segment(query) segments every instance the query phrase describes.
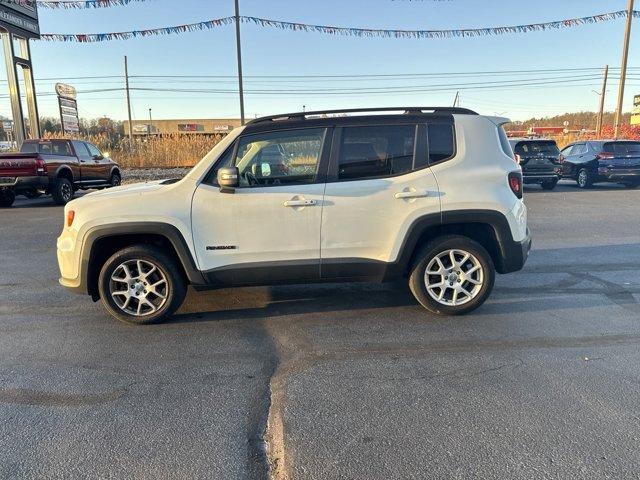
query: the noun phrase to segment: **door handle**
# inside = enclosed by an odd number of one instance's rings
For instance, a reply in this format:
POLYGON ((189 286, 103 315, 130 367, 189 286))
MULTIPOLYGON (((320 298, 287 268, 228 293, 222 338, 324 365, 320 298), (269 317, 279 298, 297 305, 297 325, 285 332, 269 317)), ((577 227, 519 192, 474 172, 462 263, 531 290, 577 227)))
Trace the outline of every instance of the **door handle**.
POLYGON ((287 200, 289 201, 285 201, 283 205, 286 207, 298 207, 309 206, 313 206, 317 204, 316 200, 287 200))
POLYGON ((406 199, 419 198, 428 197, 430 193, 426 190, 419 190, 417 191, 406 191, 395 193, 394 197, 397 199, 406 199))

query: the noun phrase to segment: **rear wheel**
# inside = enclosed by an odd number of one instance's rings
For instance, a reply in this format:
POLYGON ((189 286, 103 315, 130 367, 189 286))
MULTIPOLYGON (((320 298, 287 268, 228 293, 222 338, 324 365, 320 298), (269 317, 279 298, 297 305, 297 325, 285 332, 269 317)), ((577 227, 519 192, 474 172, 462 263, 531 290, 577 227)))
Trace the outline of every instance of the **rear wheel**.
POLYGON ((417 258, 409 278, 410 289, 420 304, 433 313, 445 315, 460 315, 473 311, 484 303, 492 291, 495 278, 495 270, 492 259, 484 247, 468 237, 452 235, 438 238, 426 245, 417 258))
POLYGON ((58 178, 52 190, 52 196, 55 202, 59 205, 65 205, 73 199, 74 193, 72 182, 65 178, 58 178))
POLYGON ((557 185, 559 180, 558 179, 554 179, 556 180, 545 181, 541 183, 541 185, 542 189, 550 191, 554 189, 557 185))
POLYGON ((592 187, 595 180, 592 173, 586 168, 583 168, 579 170, 577 177, 577 181, 578 187, 584 189, 592 187))
POLYGON ((98 288, 103 305, 112 316, 123 322, 142 325, 158 322, 172 315, 181 305, 186 295, 186 282, 179 267, 174 260, 157 247, 145 245, 139 245, 126 248, 117 252, 106 261, 100 272, 98 288))
POLYGON ((9 189, 3 189, 1 190, 0 191, 0 208, 8 208, 12 206, 15 200, 15 193, 13 190, 9 189))

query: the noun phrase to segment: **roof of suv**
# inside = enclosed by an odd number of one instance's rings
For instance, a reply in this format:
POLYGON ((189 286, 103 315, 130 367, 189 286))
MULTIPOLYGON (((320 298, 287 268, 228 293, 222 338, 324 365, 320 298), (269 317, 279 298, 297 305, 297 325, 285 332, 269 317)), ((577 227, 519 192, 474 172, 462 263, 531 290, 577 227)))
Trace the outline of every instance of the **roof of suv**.
POLYGON ((478 113, 469 109, 453 107, 385 107, 379 108, 344 109, 300 112, 281 114, 257 118, 248 122, 245 128, 245 133, 256 132, 278 128, 315 127, 324 127, 333 125, 337 123, 344 124, 360 124, 364 122, 373 124, 384 123, 404 124, 408 122, 416 122, 423 121, 427 118, 447 118, 451 120, 453 114, 464 115, 478 115, 478 113))

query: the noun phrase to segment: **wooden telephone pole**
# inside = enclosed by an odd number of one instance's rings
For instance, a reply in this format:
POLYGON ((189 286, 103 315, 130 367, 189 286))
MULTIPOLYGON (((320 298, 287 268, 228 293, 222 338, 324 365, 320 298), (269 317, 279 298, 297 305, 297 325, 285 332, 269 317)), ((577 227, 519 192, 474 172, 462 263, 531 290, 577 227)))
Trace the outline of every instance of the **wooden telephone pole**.
POLYGON ((131 110, 130 89, 129 84, 128 65, 128 61, 127 56, 124 56, 125 83, 126 99, 127 103, 128 117, 128 126, 129 146, 131 147, 133 144, 133 136, 132 115, 131 110))
POLYGON ((245 124, 244 98, 243 83, 242 65, 241 48, 240 25, 239 0, 235 0, 235 15, 236 37, 237 56, 238 72, 239 91, 240 109, 241 121, 241 125, 245 124))
POLYGON ((623 46, 622 59, 620 75, 620 80, 615 125, 615 139, 619 137, 622 120, 625 85, 626 80, 628 57, 631 31, 634 11, 634 0, 628 0, 627 19, 623 46))
POLYGON ((604 71, 604 76, 602 89, 600 97, 600 102, 599 111, 597 119, 597 123, 596 130, 598 138, 600 138, 602 133, 603 119, 605 103, 606 91, 608 79, 608 75, 609 67, 610 66, 606 65, 604 71))

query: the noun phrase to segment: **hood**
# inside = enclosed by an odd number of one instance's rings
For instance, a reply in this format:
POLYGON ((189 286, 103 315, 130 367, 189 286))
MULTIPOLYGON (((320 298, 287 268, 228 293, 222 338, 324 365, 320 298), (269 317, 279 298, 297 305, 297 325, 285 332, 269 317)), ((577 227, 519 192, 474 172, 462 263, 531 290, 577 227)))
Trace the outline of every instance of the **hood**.
POLYGON ((85 195, 81 198, 93 199, 129 195, 139 195, 144 193, 161 189, 166 187, 161 183, 166 181, 166 179, 162 179, 164 180, 150 181, 137 183, 99 190, 85 195))

